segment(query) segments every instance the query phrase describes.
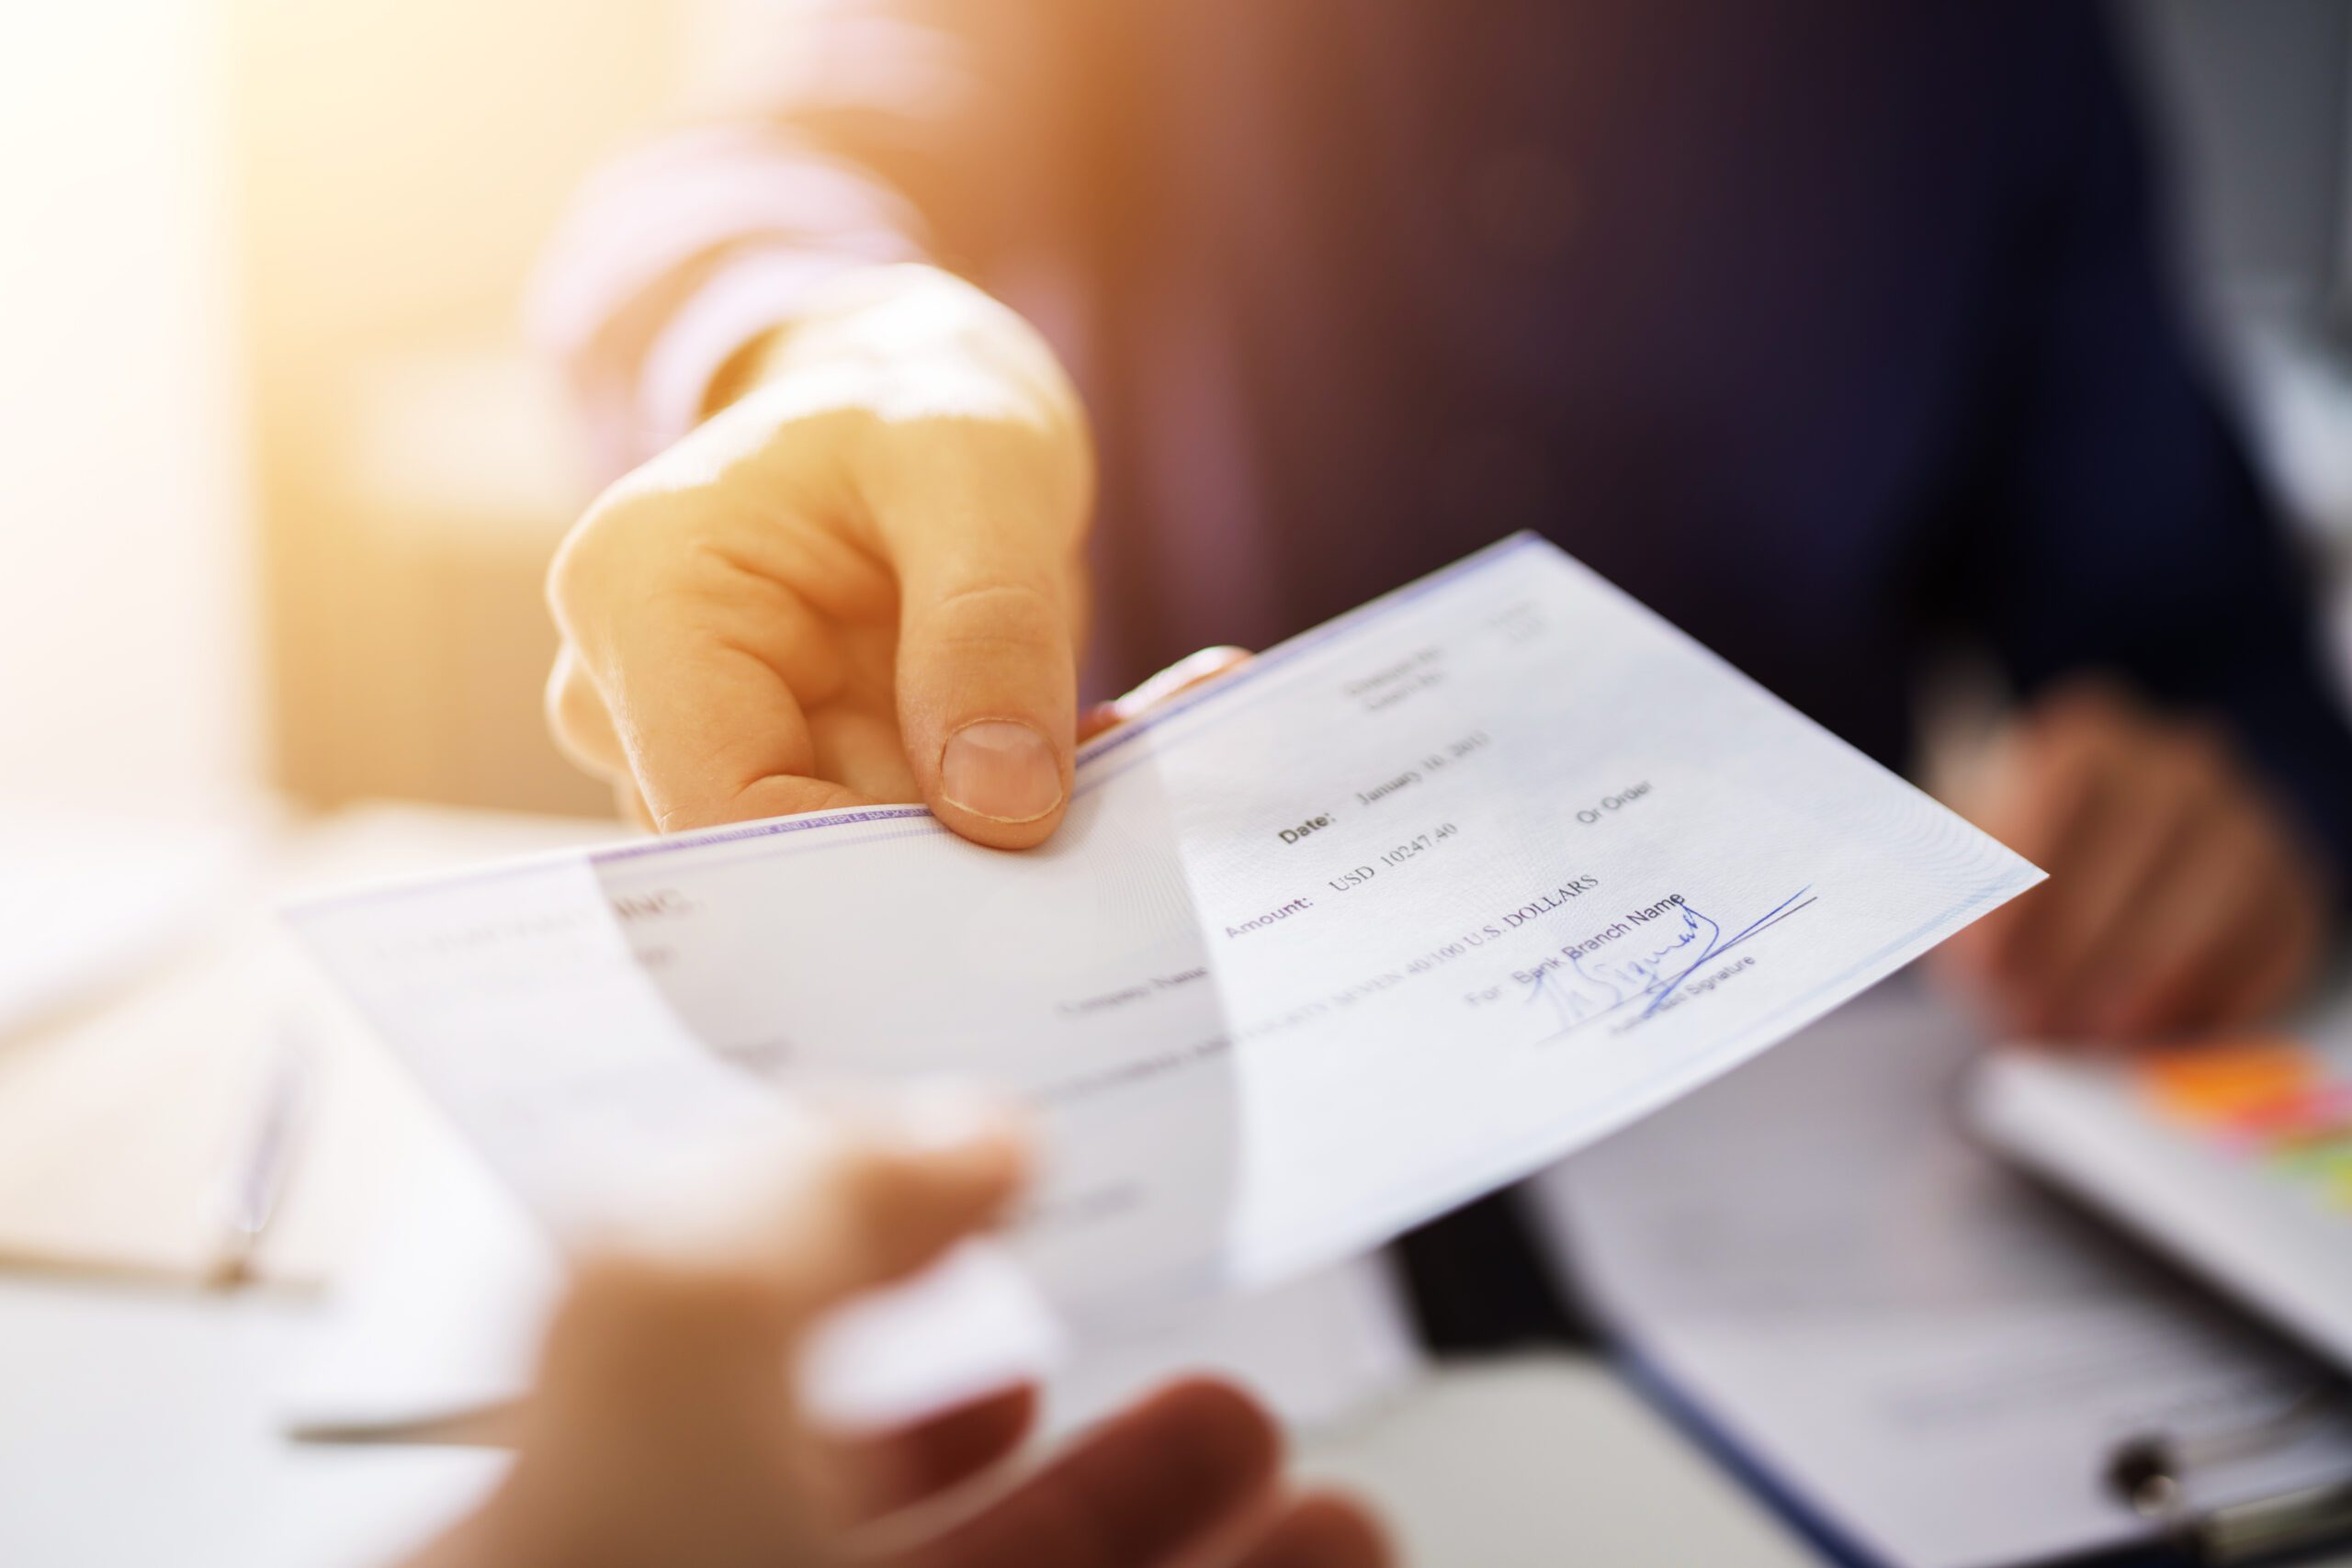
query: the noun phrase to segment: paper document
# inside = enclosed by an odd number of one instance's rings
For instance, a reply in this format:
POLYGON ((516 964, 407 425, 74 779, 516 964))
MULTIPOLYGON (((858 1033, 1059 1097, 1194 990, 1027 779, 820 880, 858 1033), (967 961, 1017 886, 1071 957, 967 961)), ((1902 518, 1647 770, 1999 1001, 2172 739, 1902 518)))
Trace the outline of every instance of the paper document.
POLYGON ((2274 1496, 2352 1473, 2352 1422, 2338 1416, 2265 1435, 2264 1427, 2326 1381, 2327 1372, 2028 1185, 1962 1135, 1959 1086, 1989 1043, 1963 1021, 1910 987, 1890 986, 1631 1132, 1545 1174, 1536 1188, 1589 1299, 1652 1374, 1851 1560, 1894 1568, 2008 1568, 2151 1542, 2158 1530, 2113 1493, 2108 1472, 2122 1443, 2154 1435, 2187 1443, 2253 1434, 2188 1478, 2193 1508, 2274 1496))
POLYGON ((780 1093, 831 1080, 948 1074, 981 1078, 1036 1107, 1045 1155, 1038 1191, 1007 1243, 1023 1275, 1073 1325, 1287 1278, 1364 1249, 1646 1113, 1770 1044, 2039 879, 2032 867, 1791 710, 1555 548, 1521 536, 1362 608, 1084 750, 1069 820, 1046 847, 1014 855, 973 847, 910 806, 837 811, 512 866, 307 905, 295 919, 325 963, 532 1204, 556 1219, 625 1197, 638 1169, 760 1119, 780 1093))

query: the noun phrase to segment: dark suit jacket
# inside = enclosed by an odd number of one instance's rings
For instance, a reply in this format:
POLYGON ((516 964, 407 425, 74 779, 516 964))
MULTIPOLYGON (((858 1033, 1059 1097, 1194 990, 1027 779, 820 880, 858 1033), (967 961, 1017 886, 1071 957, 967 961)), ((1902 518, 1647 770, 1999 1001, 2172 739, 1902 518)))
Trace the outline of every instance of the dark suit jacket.
POLYGON ((2323 677, 2301 572, 2188 344, 2166 275, 2140 126, 2101 12, 2075 0, 840 0, 767 115, 616 172, 592 199, 572 243, 656 247, 574 313, 621 397, 673 300, 730 277, 735 306, 706 311, 703 331, 788 317, 796 290, 836 266, 921 254, 965 271, 1027 311, 1063 348, 1088 394, 1103 457, 1097 683, 1114 686, 1204 643, 1268 644, 1521 526, 1543 531, 1821 721, 1891 764, 1905 761, 1921 667, 1955 644, 1981 649, 2025 696, 2074 671, 2113 671, 2167 704, 2211 711, 2234 732, 2342 870, 2352 856, 2352 741, 2323 677))

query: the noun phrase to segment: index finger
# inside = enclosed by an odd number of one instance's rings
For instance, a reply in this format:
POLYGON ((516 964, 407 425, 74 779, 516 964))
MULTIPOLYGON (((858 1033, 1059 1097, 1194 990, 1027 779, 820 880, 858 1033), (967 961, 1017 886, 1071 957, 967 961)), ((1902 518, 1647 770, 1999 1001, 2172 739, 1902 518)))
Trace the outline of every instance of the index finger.
POLYGON ((1110 1421, 1035 1479, 988 1511, 918 1549, 904 1561, 902 1568, 1025 1568, 1035 1563, 1061 1568, 1154 1568, 1217 1538, 1270 1499, 1276 1477, 1280 1441, 1270 1418, 1249 1397, 1223 1384, 1199 1380, 1172 1387, 1110 1421))
POLYGON ((697 1358, 713 1362, 771 1358, 822 1314, 851 1298, 908 1278, 1000 1218, 1023 1179, 1026 1155, 1015 1128, 986 1102, 945 1093, 911 1096, 848 1130, 816 1129, 787 1145, 720 1159, 691 1187, 624 1219, 574 1259, 574 1286, 549 1341, 550 1365, 568 1348, 609 1349, 616 1359, 668 1368, 697 1358))
POLYGON ((807 716, 789 683, 756 655, 689 626, 647 626, 619 657, 607 695, 622 746, 657 827, 665 831, 868 804, 857 792, 816 776, 816 751, 807 716))
MULTIPOLYGON (((1979 828, 2053 876, 2063 874, 2065 851, 2087 816, 2097 809, 2109 752, 2105 733, 2094 728, 2028 726, 2004 743, 2007 752, 1995 770, 1990 796, 1966 814, 1979 828)), ((2014 968, 2051 890, 2046 884, 1997 908, 1951 938, 1942 951, 1943 960, 1984 981, 1996 981, 2014 968)))
MULTIPOLYGON (((568 538, 548 572, 548 604, 571 651, 558 726, 599 770, 625 763, 657 826, 666 830, 865 803, 858 793, 818 775, 819 750, 804 705, 839 698, 849 672, 825 606, 812 604, 791 573, 808 553, 799 535, 780 542, 774 528, 742 528, 743 517, 709 497, 681 497, 656 491, 602 500, 568 538)), ((838 552, 813 565, 851 580, 851 598, 875 592, 838 552)))

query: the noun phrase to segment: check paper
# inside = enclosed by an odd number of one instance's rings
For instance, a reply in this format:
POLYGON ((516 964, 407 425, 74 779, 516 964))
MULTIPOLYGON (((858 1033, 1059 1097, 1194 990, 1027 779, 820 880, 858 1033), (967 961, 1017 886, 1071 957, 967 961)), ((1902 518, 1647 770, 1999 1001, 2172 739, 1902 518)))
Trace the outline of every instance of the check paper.
POLYGON ((1045 1160, 1036 1191, 1006 1244, 1033 1283, 1073 1324, 1196 1293, 1270 1283, 1346 1256, 1556 1159, 1760 1052, 2040 879, 2034 868, 1781 703, 1548 543, 1521 536, 1340 618, 1083 750, 1069 819, 1048 846, 1013 855, 967 844, 912 806, 784 818, 344 897, 298 909, 296 921, 332 971, 529 1201, 554 1216, 625 1184, 640 1164, 758 1123, 764 1107, 828 1081, 952 1075, 980 1079, 1035 1107, 1045 1160))

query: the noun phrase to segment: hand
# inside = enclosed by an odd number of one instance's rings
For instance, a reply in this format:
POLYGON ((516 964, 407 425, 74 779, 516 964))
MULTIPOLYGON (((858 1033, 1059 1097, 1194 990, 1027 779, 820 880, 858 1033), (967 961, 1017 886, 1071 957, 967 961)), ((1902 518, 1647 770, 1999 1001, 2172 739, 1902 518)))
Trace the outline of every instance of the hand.
POLYGON ((2156 716, 2110 686, 2085 682, 2051 695, 1999 742, 1981 789, 1958 804, 1964 814, 2049 873, 2049 882, 1981 920, 1941 948, 1937 963, 1989 1005, 2002 1028, 2036 1039, 2113 1041, 2191 1034, 2239 1026, 2278 1007, 2311 976, 2321 953, 2329 898, 2312 861, 2223 741, 2199 727, 2156 716))
POLYGON ((1012 313, 960 282, 924 267, 890 267, 848 278, 810 315, 750 357, 742 396, 602 496, 562 545, 550 573, 549 597, 563 640, 548 691, 556 738, 576 761, 613 780, 638 815, 664 830, 877 801, 924 801, 956 832, 994 847, 1029 847, 1054 830, 1069 796, 1084 585, 1080 555, 1094 486, 1091 450, 1076 397, 1044 343, 1012 313))
MULTIPOLYGON (((583 1263, 548 1339, 537 1390, 523 1412, 518 1458, 503 1489, 413 1565, 419 1568, 1150 1568, 1181 1561, 1203 1568, 1378 1568, 1389 1560, 1376 1530, 1357 1506, 1335 1497, 1283 1497, 1274 1427, 1242 1393, 1211 1382, 1181 1383, 1115 1417, 1009 1495, 910 1549, 877 1551, 860 1523, 973 1478, 1018 1444, 1031 1408, 1025 1393, 985 1401, 887 1440, 848 1444, 811 1429, 785 1373, 811 1323, 852 1296, 915 1272, 1002 1213, 1016 1188, 1021 1153, 1001 1127, 944 1131, 933 1121, 900 1131, 871 1130, 803 1160, 745 1212, 756 1222, 616 1250, 583 1263)), ((725 1204, 749 1189, 730 1180, 718 1195, 725 1204)))

